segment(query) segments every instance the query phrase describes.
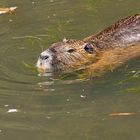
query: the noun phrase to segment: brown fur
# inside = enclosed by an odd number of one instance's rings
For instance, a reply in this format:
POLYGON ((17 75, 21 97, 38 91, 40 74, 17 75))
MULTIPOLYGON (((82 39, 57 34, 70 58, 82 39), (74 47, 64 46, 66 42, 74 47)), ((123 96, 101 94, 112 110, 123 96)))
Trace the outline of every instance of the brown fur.
POLYGON ((140 44, 135 45, 137 46, 133 46, 126 48, 114 48, 113 50, 105 51, 104 51, 100 57, 100 60, 98 62, 91 65, 86 69, 84 71, 84 76, 97 76, 107 71, 108 70, 112 71, 118 66, 119 66, 125 62, 133 58, 140 56, 140 44))
POLYGON ((104 30, 103 31, 96 34, 88 37, 84 39, 84 42, 90 42, 96 45, 97 48, 105 49, 108 48, 121 46, 119 47, 126 47, 138 43, 136 42, 140 42, 140 36, 139 39, 134 39, 130 40, 132 36, 133 37, 139 33, 140 35, 140 14, 137 14, 133 16, 130 16, 119 21, 104 30))
MULTIPOLYGON (((140 16, 139 14, 132 16, 131 16, 121 20, 117 22, 111 26, 101 32, 94 35, 88 37, 82 40, 65 40, 62 42, 54 43, 50 48, 45 51, 51 53, 52 59, 51 61, 47 60, 47 63, 52 65, 51 70, 56 71, 60 70, 64 72, 68 72, 75 71, 83 69, 85 69, 85 74, 88 75, 96 75, 102 73, 107 70, 107 69, 112 70, 117 66, 118 66, 122 63, 128 61, 128 60, 137 56, 140 56, 140 16), (85 49, 85 46, 90 44, 92 46, 93 52, 88 53, 85 49), (70 51, 69 53, 69 50, 73 50, 72 52, 70 51)), ((45 67, 39 65, 39 68, 44 69, 45 73, 47 68, 48 70, 50 67, 44 68, 45 67)), ((46 63, 46 61, 44 60, 39 59, 38 63, 46 63)))

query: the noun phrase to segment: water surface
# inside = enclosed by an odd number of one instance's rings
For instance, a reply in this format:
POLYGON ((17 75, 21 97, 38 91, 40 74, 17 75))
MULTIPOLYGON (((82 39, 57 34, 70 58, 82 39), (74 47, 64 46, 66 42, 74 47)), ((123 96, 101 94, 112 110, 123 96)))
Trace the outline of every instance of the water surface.
POLYGON ((35 64, 38 56, 41 51, 49 46, 54 42, 62 40, 64 37, 69 38, 81 39, 103 29, 113 23, 117 20, 130 15, 140 12, 139 8, 140 4, 138 0, 81 0, 33 0, 35 1, 26 0, 20 1, 2 0, 0 3, 0 7, 17 6, 19 7, 13 14, 3 15, 0 16, 0 24, 1 28, 0 33, 0 112, 0 139, 3 140, 59 140, 119 140, 136 140, 140 139, 139 131, 140 132, 140 76, 139 68, 140 62, 138 58, 132 60, 118 68, 113 72, 109 72, 99 78, 95 78, 85 81, 55 80, 45 77, 40 77, 36 71, 32 68, 35 64), (133 112, 137 114, 130 116, 120 116, 112 117, 108 115, 114 112, 133 112))

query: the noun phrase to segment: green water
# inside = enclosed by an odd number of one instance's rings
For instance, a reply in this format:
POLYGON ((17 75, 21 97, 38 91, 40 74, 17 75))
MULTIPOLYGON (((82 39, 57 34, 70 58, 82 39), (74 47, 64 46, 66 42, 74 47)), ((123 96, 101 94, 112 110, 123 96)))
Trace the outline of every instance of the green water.
POLYGON ((18 6, 18 9, 12 14, 6 14, 0 16, 0 92, 0 140, 140 140, 140 134, 140 80, 139 67, 140 63, 139 58, 134 59, 126 64, 118 68, 113 72, 109 72, 98 78, 94 78, 88 81, 52 80, 45 77, 40 77, 34 69, 30 68, 35 65, 38 56, 41 51, 49 46, 54 42, 62 40, 64 37, 69 38, 81 39, 94 33, 99 31, 108 26, 117 20, 130 15, 140 12, 140 4, 139 0, 32 0, 21 0, 1 0, 0 7, 18 6), (133 112, 137 114, 128 116, 116 116, 112 117, 108 115, 114 112, 133 112))

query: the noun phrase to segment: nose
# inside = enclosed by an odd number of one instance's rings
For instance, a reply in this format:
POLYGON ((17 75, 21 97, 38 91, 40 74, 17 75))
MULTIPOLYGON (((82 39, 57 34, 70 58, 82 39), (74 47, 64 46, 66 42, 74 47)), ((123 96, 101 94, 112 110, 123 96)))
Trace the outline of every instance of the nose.
POLYGON ((42 53, 39 57, 41 58, 39 59, 45 60, 49 58, 49 55, 42 55, 42 53))

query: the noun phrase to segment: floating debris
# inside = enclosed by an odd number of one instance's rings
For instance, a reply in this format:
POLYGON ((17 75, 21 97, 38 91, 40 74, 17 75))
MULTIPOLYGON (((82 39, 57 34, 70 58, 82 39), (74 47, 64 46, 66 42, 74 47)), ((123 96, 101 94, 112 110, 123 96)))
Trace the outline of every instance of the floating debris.
POLYGON ((54 2, 54 0, 50 0, 50 2, 54 2))
POLYGON ((32 4, 35 4, 34 0, 33 2, 32 0, 32 4))
POLYGON ((132 73, 136 73, 136 71, 134 70, 132 71, 130 72, 132 73))
POLYGON ((10 105, 6 104, 5 103, 4 107, 8 107, 10 105))
POLYGON ((71 100, 69 98, 65 100, 68 102, 71 100))
POLYGON ((17 7, 11 7, 7 8, 0 8, 0 14, 11 13, 17 9, 17 7))
POLYGON ((70 114, 72 112, 67 112, 65 113, 70 114))
POLYGON ((19 112, 19 110, 15 109, 10 109, 6 112, 10 113, 19 112))
POLYGON ((112 113, 108 115, 110 116, 126 116, 135 115, 137 113, 129 112, 122 112, 118 113, 112 113))
POLYGON ((135 73, 133 76, 134 77, 139 77, 140 73, 140 70, 136 72, 135 73))
POLYGON ((80 95, 81 98, 86 98, 86 95, 80 95))
POLYGON ((51 117, 50 116, 46 116, 47 119, 51 119, 51 117))

